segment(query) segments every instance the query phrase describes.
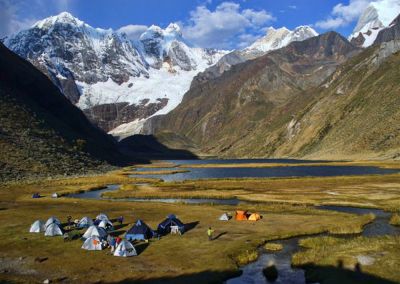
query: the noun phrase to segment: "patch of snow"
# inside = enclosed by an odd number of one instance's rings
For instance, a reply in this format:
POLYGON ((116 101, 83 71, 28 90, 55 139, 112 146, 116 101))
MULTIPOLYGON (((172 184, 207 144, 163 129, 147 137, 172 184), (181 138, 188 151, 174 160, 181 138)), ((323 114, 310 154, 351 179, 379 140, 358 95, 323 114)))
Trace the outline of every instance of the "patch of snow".
POLYGON ((119 140, 121 140, 125 138, 135 134, 139 134, 146 120, 147 119, 142 119, 138 120, 138 119, 131 122, 123 124, 108 132, 108 134, 110 134, 117 138, 119 140))
POLYGON ((363 255, 359 255, 356 257, 358 262, 362 265, 368 266, 369 265, 373 265, 375 261, 375 258, 374 258, 370 256, 363 255))

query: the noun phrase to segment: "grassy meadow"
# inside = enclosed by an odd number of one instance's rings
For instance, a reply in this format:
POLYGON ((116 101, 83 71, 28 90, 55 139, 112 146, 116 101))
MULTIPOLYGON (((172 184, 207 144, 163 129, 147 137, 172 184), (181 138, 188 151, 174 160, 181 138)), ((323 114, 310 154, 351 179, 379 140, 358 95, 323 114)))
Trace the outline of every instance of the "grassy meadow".
MULTIPOLYGON (((0 280, 15 282, 42 282, 46 280, 85 283, 114 283, 123 281, 185 283, 192 281, 199 283, 218 283, 239 273, 240 266, 257 259, 259 247, 266 245, 270 249, 279 249, 268 242, 285 238, 329 232, 336 234, 360 233, 364 225, 374 220, 374 215, 357 215, 319 210, 308 205, 332 204, 379 208, 395 211, 400 206, 400 175, 324 178, 207 180, 167 183, 152 179, 132 178, 128 175, 133 169, 128 168, 100 175, 57 179, 48 179, 15 184, 2 184, 0 191, 0 225, 0 280), (60 237, 45 237, 41 234, 28 234, 30 224, 37 219, 45 220, 52 215, 64 222, 69 214, 73 219, 89 216, 93 218, 102 211, 112 217, 125 216, 124 224, 116 227, 115 235, 123 236, 137 219, 143 219, 153 230, 170 213, 176 214, 191 229, 181 236, 171 235, 136 245, 139 255, 131 258, 120 258, 112 256, 109 251, 93 252, 82 250, 80 240, 66 242, 60 237), (196 197, 233 198, 265 202, 238 206, 173 204, 112 201, 122 197, 196 197), (86 200, 63 197, 56 199, 50 198, 51 193, 67 194, 103 188, 109 184, 122 184, 119 190, 104 194, 110 200, 86 200), (237 208, 260 213, 263 217, 259 222, 241 221, 218 221, 218 217, 225 212, 233 214, 237 208), (206 231, 210 225, 215 231, 213 241, 208 241, 206 231), (38 199, 31 199, 33 192, 38 192, 45 197, 38 199)), ((310 246, 304 251, 312 256, 294 258, 298 266, 311 261, 318 263, 316 248, 310 246)), ((370 269, 370 272, 392 280, 400 281, 391 270, 370 269)), ((331 254, 332 263, 340 257, 346 257, 346 250, 342 249, 340 254, 331 254)), ((390 260, 394 264, 400 265, 400 260, 395 250, 390 260)), ((397 239, 393 238, 390 242, 396 245, 397 239)), ((157 165, 151 165, 156 172, 157 165)), ((339 247, 345 244, 335 243, 339 247)))

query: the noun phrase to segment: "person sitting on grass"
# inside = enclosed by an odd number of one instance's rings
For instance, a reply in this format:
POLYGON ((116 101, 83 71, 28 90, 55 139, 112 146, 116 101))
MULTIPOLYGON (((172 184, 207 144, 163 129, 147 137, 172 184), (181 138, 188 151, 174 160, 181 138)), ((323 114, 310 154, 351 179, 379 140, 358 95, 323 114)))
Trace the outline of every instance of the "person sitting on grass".
POLYGON ((207 231, 208 239, 210 241, 214 240, 213 239, 212 234, 213 236, 214 231, 210 226, 207 231))

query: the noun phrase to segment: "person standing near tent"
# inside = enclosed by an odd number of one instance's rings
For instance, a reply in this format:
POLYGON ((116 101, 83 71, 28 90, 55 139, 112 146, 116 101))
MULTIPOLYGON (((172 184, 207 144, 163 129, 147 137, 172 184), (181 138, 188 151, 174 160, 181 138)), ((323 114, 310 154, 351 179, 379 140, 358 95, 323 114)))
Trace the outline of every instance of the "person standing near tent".
POLYGON ((117 243, 115 244, 117 247, 122 240, 120 237, 116 237, 115 242, 117 243))
POLYGON ((69 227, 71 224, 72 216, 68 215, 67 218, 67 223, 69 227))
POLYGON ((208 239, 210 241, 212 241, 213 237, 212 239, 212 236, 214 232, 210 226, 207 231, 208 239))
POLYGON ((123 224, 123 220, 124 220, 123 216, 120 216, 118 219, 121 226, 123 224))

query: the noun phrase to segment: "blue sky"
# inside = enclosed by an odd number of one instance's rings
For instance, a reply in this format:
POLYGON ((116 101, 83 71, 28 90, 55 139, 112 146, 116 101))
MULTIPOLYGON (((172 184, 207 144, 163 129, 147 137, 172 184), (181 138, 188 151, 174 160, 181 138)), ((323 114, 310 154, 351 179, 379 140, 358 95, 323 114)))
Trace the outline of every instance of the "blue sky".
POLYGON ((311 25, 320 33, 330 30, 335 30, 346 36, 350 34, 361 12, 372 0, 239 0, 233 1, 213 0, 73 0, 0 0, 0 37, 27 27, 38 20, 63 11, 67 11, 92 26, 104 28, 121 29, 134 39, 148 26, 153 24, 165 27, 172 22, 178 22, 182 29, 185 37, 196 45, 206 47, 229 48, 244 47, 265 33, 265 29, 271 26, 278 28, 283 26, 292 29, 300 25, 311 25))

